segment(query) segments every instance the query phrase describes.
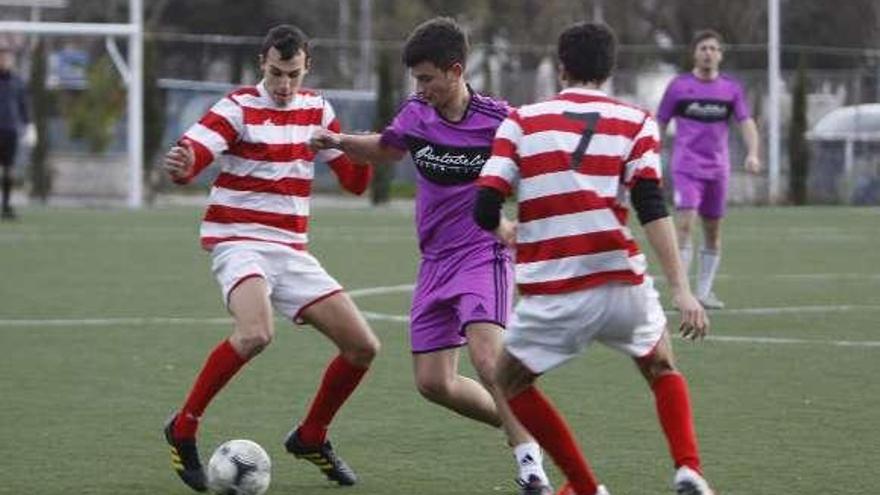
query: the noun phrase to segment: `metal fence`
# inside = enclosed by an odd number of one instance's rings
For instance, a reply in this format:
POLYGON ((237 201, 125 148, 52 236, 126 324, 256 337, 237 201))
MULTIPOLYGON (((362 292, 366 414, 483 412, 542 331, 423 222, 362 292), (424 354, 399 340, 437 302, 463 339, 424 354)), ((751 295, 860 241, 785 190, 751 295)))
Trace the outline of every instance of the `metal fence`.
MULTIPOLYGON (((173 95, 181 81, 208 82, 202 91, 196 83, 188 91, 201 91, 207 102, 217 95, 217 86, 254 83, 258 77, 256 60, 261 38, 150 33, 147 37, 160 55, 156 73, 163 81, 163 88, 171 97, 167 99, 167 139, 193 116, 182 116, 173 95)), ((313 39, 313 66, 306 82, 308 86, 324 90, 335 90, 341 118, 350 130, 367 130, 373 127, 372 110, 364 95, 375 94, 377 78, 372 68, 383 54, 391 61, 395 78, 394 97, 400 102, 412 88, 412 82, 398 59, 402 43, 372 41, 367 59, 362 44, 313 39), (359 100, 358 104, 346 105, 347 98, 359 100)), ((516 105, 545 98, 557 91, 553 46, 473 45, 468 66, 468 78, 475 89, 503 98, 516 105)), ((820 51, 823 68, 812 67, 807 73, 808 121, 811 127, 824 115, 836 108, 880 101, 880 52, 820 51)), ((879 203, 880 191, 871 190, 878 182, 879 159, 873 144, 861 144, 848 151, 856 158, 846 166, 846 146, 813 143, 809 196, 813 201, 851 203, 856 202, 879 203), (851 187, 827 187, 830 183, 869 184, 857 192, 851 187)), ((656 108, 666 84, 687 62, 688 55, 685 47, 621 46, 617 72, 608 87, 613 94, 649 109, 656 108)), ((766 128, 767 73, 762 66, 766 57, 758 46, 729 47, 723 69, 743 81, 759 129, 766 128)), ((731 134, 731 157, 733 164, 731 199, 734 203, 763 203, 767 201, 767 178, 748 176, 740 171, 744 152, 739 132, 731 134)), ((784 70, 783 74, 781 163, 783 194, 787 184, 788 158, 786 153, 791 111, 791 93, 796 77, 795 70, 784 70)), ((102 40, 71 40, 62 38, 49 39, 51 54, 73 48, 88 54, 92 62, 104 52, 102 40)), ((398 167, 396 181, 411 182, 415 174, 410 167, 398 167)), ((785 50, 783 60, 796 59, 800 54, 815 55, 807 48, 785 50)), ((75 144, 59 136, 52 139, 58 151, 75 144)), ((76 88, 56 85, 56 93, 75 92, 76 88)), ((57 119, 61 120, 65 109, 57 108, 57 119)), ((61 125, 52 126, 53 132, 62 133, 61 125)), ((764 141, 763 151, 767 149, 766 133, 762 133, 764 141)), ((125 148, 118 141, 111 149, 125 148)), ((117 133, 116 140, 124 140, 124 135, 117 133)))

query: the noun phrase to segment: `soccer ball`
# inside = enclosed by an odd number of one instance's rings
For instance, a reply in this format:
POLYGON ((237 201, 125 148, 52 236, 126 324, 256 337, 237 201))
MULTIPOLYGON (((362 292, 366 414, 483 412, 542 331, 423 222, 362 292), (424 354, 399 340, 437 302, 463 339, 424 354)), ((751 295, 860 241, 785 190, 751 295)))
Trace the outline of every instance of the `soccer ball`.
POLYGON ((252 441, 243 439, 237 439, 225 442, 216 448, 209 461, 207 471, 207 481, 209 489, 215 494, 224 495, 263 495, 269 487, 271 476, 271 461, 265 450, 258 444, 252 441))

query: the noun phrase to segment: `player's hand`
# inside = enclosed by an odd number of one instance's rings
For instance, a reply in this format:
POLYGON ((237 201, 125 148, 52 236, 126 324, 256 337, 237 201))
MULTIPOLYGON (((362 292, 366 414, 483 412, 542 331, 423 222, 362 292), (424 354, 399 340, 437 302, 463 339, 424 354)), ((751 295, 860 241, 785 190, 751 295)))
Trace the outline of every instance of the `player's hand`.
POLYGON ((517 222, 509 220, 502 215, 498 226, 493 233, 502 243, 512 248, 515 246, 516 240, 517 222))
POLYGON ((761 161, 757 155, 747 155, 745 159, 744 166, 747 172, 757 174, 761 171, 762 167, 761 161))
POLYGON ((682 337, 693 340, 702 339, 709 332, 709 320, 705 310, 699 302, 690 291, 683 291, 673 294, 673 304, 679 309, 681 316, 681 323, 679 327, 679 332, 682 337))
POLYGON ((189 141, 183 141, 181 145, 173 146, 165 155, 163 161, 163 168, 172 180, 179 180, 188 176, 195 162, 195 154, 189 141))
POLYGON ((340 135, 329 131, 325 129, 317 129, 312 135, 309 141, 309 145, 312 150, 317 151, 328 149, 340 149, 342 145, 342 141, 340 135))

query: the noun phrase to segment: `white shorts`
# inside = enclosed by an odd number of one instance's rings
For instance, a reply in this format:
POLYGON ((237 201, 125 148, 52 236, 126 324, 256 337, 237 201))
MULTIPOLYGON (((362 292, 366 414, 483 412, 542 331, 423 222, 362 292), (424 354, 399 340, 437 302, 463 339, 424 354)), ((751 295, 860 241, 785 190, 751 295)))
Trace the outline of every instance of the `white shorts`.
POLYGON ((666 318, 651 278, 647 276, 641 285, 612 283, 576 292, 557 295, 535 295, 522 297, 516 307, 512 321, 504 335, 505 348, 535 374, 540 374, 560 365, 578 355, 595 340, 632 357, 641 357, 650 353, 659 342, 665 332, 666 318))
POLYGON ((224 302, 228 307, 230 292, 244 280, 253 277, 262 277, 266 281, 271 302, 276 311, 295 322, 300 322, 300 313, 308 306, 343 289, 341 285, 325 271, 317 259, 307 252, 268 242, 237 241, 220 243, 212 249, 213 266, 212 270, 222 290, 224 302))

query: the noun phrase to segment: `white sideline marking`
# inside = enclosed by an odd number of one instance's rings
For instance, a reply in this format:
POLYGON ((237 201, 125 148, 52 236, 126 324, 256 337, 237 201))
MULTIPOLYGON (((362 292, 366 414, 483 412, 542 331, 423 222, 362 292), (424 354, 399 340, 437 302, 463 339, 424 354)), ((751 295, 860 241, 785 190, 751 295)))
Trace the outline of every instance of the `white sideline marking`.
POLYGON ((706 340, 725 342, 740 343, 782 344, 822 344, 846 347, 880 347, 880 341, 838 341, 818 340, 768 337, 724 336, 717 336, 709 335, 706 340))
POLYGON ((387 286, 383 286, 359 289, 350 290, 346 292, 353 298, 356 298, 362 296, 377 295, 395 293, 410 292, 415 288, 414 284, 400 284, 402 285, 387 286))
MULTIPOLYGON (((230 317, 120 317, 118 318, 46 318, 0 319, 0 327, 58 327, 77 326, 82 327, 119 326, 174 325, 224 325, 233 323, 230 317)), ((817 313, 859 311, 880 311, 880 305, 824 305, 822 306, 800 306, 728 309, 710 312, 715 315, 768 315, 798 313, 817 313)), ((723 336, 711 335, 706 339, 719 342, 742 343, 815 345, 829 345, 843 347, 880 347, 880 341, 819 340, 757 336, 723 336)), ((353 298, 376 295, 411 292, 414 288, 414 284, 401 284, 399 285, 373 287, 351 290, 347 293, 353 298)), ((398 315, 368 311, 361 311, 368 320, 408 323, 409 319, 408 315, 398 315)), ((674 315, 676 311, 667 311, 667 314, 674 315)))

